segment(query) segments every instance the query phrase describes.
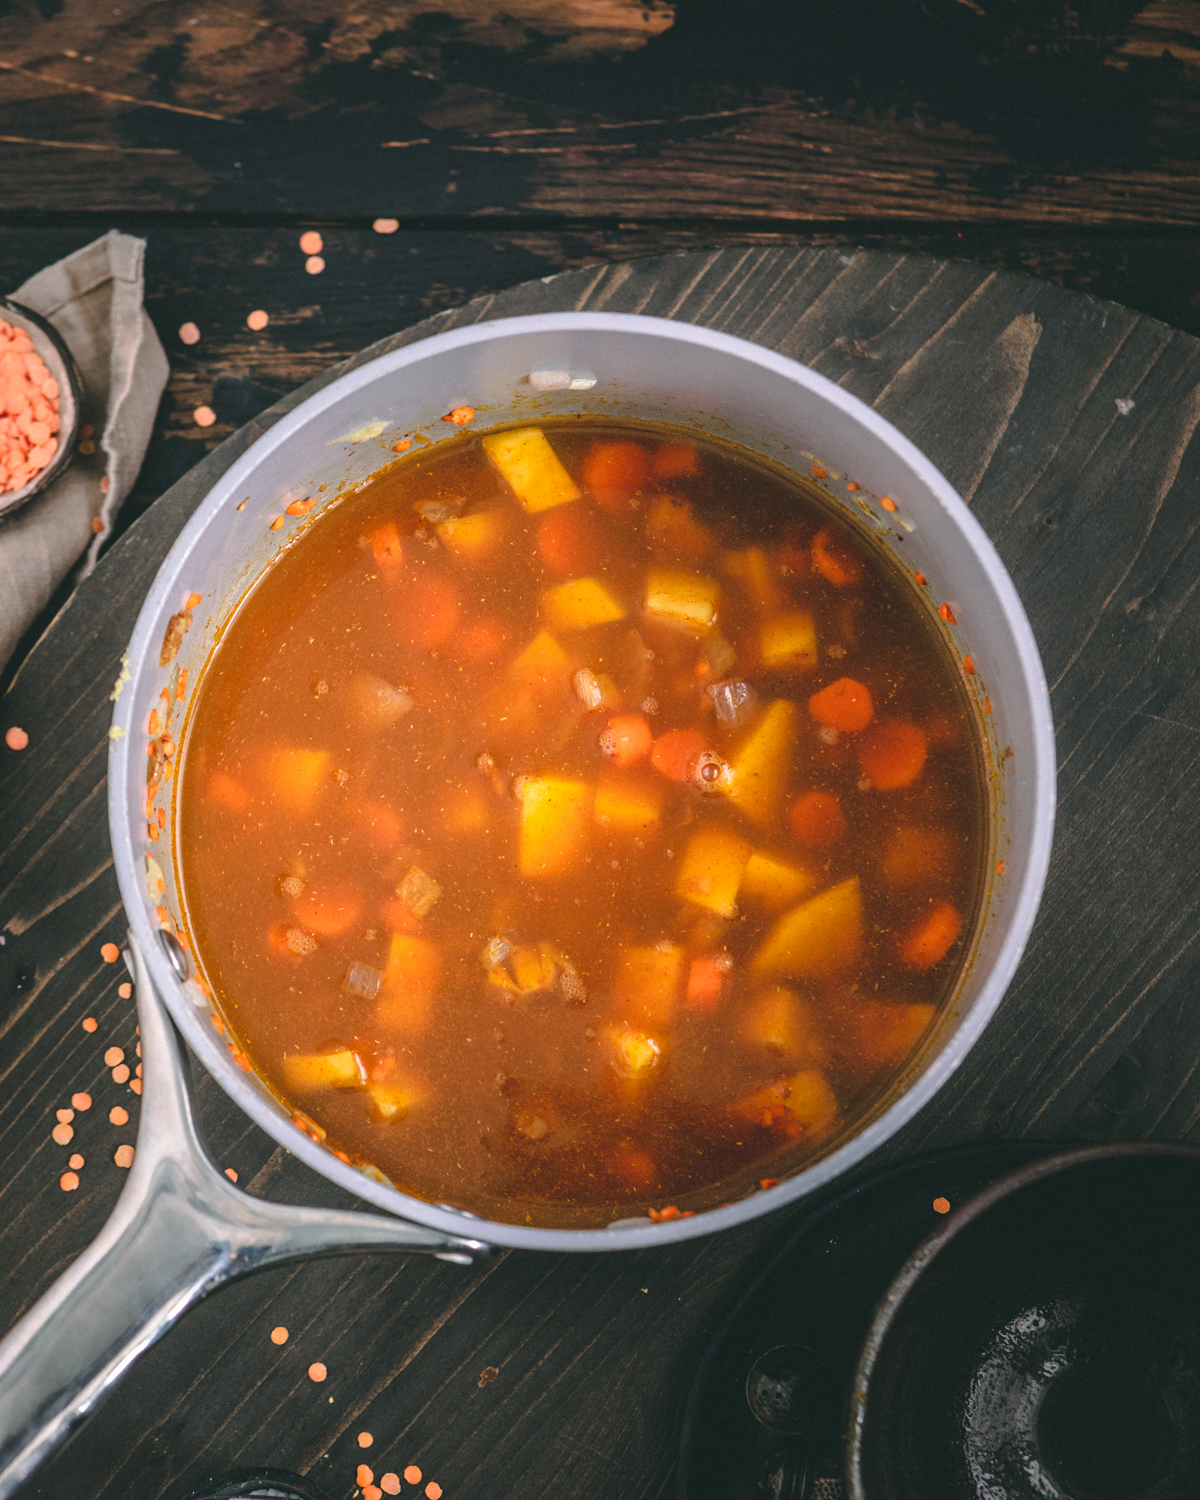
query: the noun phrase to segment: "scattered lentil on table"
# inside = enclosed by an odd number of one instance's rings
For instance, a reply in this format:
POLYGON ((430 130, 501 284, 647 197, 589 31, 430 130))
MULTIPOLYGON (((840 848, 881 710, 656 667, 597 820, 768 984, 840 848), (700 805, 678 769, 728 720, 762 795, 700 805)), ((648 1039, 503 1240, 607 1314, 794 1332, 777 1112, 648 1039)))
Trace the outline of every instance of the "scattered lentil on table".
POLYGON ((269 320, 269 316, 265 310, 257 309, 250 312, 247 318, 247 326, 253 331, 260 331, 268 325, 269 320))
POLYGON ((299 247, 306 256, 316 256, 323 250, 323 238, 318 232, 310 230, 303 233, 299 241, 299 247))
POLYGON ((186 345, 193 345, 200 341, 201 335, 199 328, 194 322, 188 321, 181 325, 178 331, 179 340, 186 345))
POLYGON ((203 405, 196 408, 193 413, 193 419, 198 426, 208 427, 214 424, 216 420, 215 412, 208 405, 203 405))
POLYGON ((313 1362, 308 1368, 308 1377, 314 1382, 319 1383, 324 1381, 327 1377, 327 1369, 324 1363, 318 1362, 313 1362))
POLYGON ((114 1161, 117 1166, 123 1168, 128 1168, 132 1166, 135 1155, 135 1148, 128 1144, 121 1144, 114 1154, 114 1161))
POLYGON ((28 747, 29 737, 25 730, 17 726, 12 726, 5 733, 5 744, 14 751, 21 751, 28 747))
POLYGON ((280 1346, 286 1343, 289 1336, 289 1332, 287 1328, 283 1326, 277 1326, 271 1331, 270 1338, 273 1343, 280 1346))

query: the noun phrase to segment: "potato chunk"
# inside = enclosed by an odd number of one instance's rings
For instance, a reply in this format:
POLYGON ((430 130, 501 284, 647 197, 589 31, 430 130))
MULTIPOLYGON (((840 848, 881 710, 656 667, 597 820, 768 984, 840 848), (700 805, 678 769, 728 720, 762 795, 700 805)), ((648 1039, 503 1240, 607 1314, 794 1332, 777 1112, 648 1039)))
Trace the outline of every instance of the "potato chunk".
POLYGON ((390 1079, 384 1082, 369 1082, 366 1089, 373 1102, 373 1116, 378 1122, 389 1123, 403 1120, 411 1109, 421 1102, 426 1096, 426 1090, 411 1082, 390 1079))
POLYGON ((541 631, 510 664, 509 675, 520 685, 542 690, 548 688, 569 685, 572 671, 570 660, 559 644, 549 632, 541 631))
POLYGON ((862 908, 860 882, 857 875, 809 899, 779 919, 752 960, 752 971, 763 977, 821 977, 834 974, 852 965, 858 956, 862 938, 862 908))
POLYGON ((624 1015, 634 1022, 658 1028, 669 1021, 681 987, 684 968, 684 949, 665 941, 651 947, 635 947, 623 949, 619 955, 614 988, 615 997, 624 1015))
POLYGON ((787 786, 795 750, 798 706, 789 700, 779 699, 774 702, 731 759, 720 783, 721 787, 738 808, 756 823, 768 824, 775 820, 787 786))
POLYGON ((726 918, 737 915, 737 895, 742 876, 752 851, 749 842, 730 829, 719 827, 700 828, 692 837, 680 865, 676 883, 676 894, 726 918))
POLYGON ((765 549, 760 546, 752 546, 736 551, 729 551, 722 554, 721 563, 725 572, 741 582, 760 609, 766 611, 776 609, 780 601, 778 584, 765 549))
POLYGON ((699 632, 707 631, 715 623, 721 586, 715 579, 677 570, 651 569, 647 576, 645 607, 647 614, 657 620, 699 632))
POLYGON ((278 747, 271 752, 268 763, 268 780, 271 791, 276 799, 294 813, 304 814, 310 811, 326 780, 329 757, 329 752, 289 747, 278 747))
POLYGON ((472 566, 482 566, 495 559, 507 538, 513 511, 498 508, 460 517, 451 517, 436 524, 435 531, 447 549, 457 560, 472 566))
POLYGON ((836 1121, 838 1113, 836 1097, 824 1074, 816 1069, 805 1069, 741 1100, 735 1108, 738 1114, 767 1128, 781 1128, 791 1137, 807 1134, 826 1134, 836 1121))
POLYGON ((794 611, 771 616, 763 622, 760 632, 760 655, 763 667, 769 670, 793 670, 815 668, 818 660, 816 628, 811 614, 806 611, 794 611))
POLYGON ((657 833, 661 816, 662 788, 642 777, 616 773, 602 775, 597 787, 594 807, 596 819, 600 825, 618 833, 638 835, 647 838, 657 833))
POLYGON ((810 1062, 824 1061, 824 1050, 817 1037, 810 1008, 786 986, 775 986, 753 998, 741 1013, 739 1028, 744 1039, 771 1052, 810 1062))
POLYGON ((283 1061, 284 1078, 288 1088, 300 1092, 328 1089, 362 1088, 366 1082, 366 1073, 358 1054, 348 1048, 330 1053, 312 1055, 298 1054, 285 1057, 283 1061))
POLYGON ((761 909, 772 911, 782 910, 813 890, 819 883, 817 875, 802 866, 787 862, 763 851, 755 851, 750 857, 743 871, 738 894, 740 898, 761 909))
POLYGON ((661 1045, 653 1036, 626 1026, 606 1027, 604 1034, 609 1050, 609 1062, 619 1077, 628 1082, 641 1083, 647 1080, 659 1064, 662 1053, 661 1045))
POLYGON ((483 450, 512 488, 526 512, 535 513, 578 499, 581 492, 558 458, 542 430, 532 427, 489 434, 481 438, 483 450))
POLYGON ((593 789, 585 783, 553 776, 528 776, 523 780, 520 826, 519 867, 521 875, 529 877, 555 877, 571 869, 579 862, 585 850, 592 812, 593 789))
POLYGON ((550 630, 563 632, 579 630, 624 619, 626 610, 597 579, 586 576, 545 590, 542 596, 542 615, 550 630))
POLYGON ((380 998, 376 1010, 376 1018, 383 1026, 414 1032, 421 1032, 426 1026, 441 970, 441 956, 437 946, 425 939, 402 933, 394 933, 391 938, 388 960, 380 998))

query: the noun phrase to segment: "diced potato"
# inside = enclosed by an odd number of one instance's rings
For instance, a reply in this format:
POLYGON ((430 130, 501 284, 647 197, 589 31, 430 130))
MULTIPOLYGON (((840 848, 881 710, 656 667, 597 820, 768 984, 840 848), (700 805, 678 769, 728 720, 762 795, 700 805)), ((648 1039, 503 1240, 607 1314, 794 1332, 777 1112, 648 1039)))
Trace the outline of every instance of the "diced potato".
POLYGON ((680 946, 665 941, 651 947, 624 948, 619 954, 614 985, 614 994, 623 1014, 636 1023, 657 1027, 667 1024, 674 1009, 684 975, 685 953, 680 946))
POLYGON ((502 937, 493 937, 480 955, 480 961, 488 972, 489 982, 513 994, 527 994, 558 989, 568 1002, 581 1003, 586 999, 585 988, 576 968, 567 955, 547 940, 515 947, 502 937))
POLYGON ((799 900, 819 884, 818 876, 806 868, 780 859, 763 851, 755 851, 750 857, 743 872, 739 889, 739 898, 768 911, 781 910, 799 900))
POLYGON ((482 565, 494 559, 506 541, 513 512, 503 509, 494 509, 465 516, 448 518, 435 526, 436 533, 451 554, 460 561, 472 565, 482 565))
POLYGON ((700 560, 713 549, 713 539, 708 530, 694 518, 691 503, 663 493, 648 500, 646 520, 646 535, 652 546, 658 550, 686 558, 700 560))
POLYGON ((651 569, 647 577, 645 607, 647 614, 656 620, 700 632, 708 631, 715 622, 720 594, 720 585, 716 579, 676 570, 651 569))
POLYGON ((325 1054, 286 1056, 283 1061, 285 1083, 289 1089, 303 1092, 325 1089, 362 1088, 366 1082, 366 1073, 360 1058, 356 1052, 347 1049, 325 1054))
POLYGON ((593 805, 593 789, 585 783, 552 776, 532 776, 524 778, 520 822, 519 871, 525 877, 554 877, 572 869, 581 859, 586 846, 593 805))
POLYGON ((416 917, 425 917, 440 898, 443 890, 435 880, 418 867, 412 866, 397 889, 396 893, 404 904, 416 917))
POLYGON ((401 1120, 426 1097, 425 1089, 411 1082, 391 1079, 383 1082, 369 1082, 366 1089, 373 1102, 373 1116, 380 1122, 388 1123, 401 1120))
POLYGON ((658 1066, 662 1053, 661 1045, 653 1036, 629 1027, 614 1026, 606 1028, 604 1034, 610 1049, 610 1063, 621 1078, 633 1082, 644 1082, 658 1066))
POLYGON ((558 458, 542 430, 538 428, 524 428, 489 434, 481 439, 485 452, 512 488, 526 511, 534 513, 577 499, 581 492, 558 458))
POLYGON ((661 785, 638 776, 616 773, 605 773, 597 786, 594 807, 596 818, 600 825, 618 833, 638 835, 645 838, 655 835, 659 828, 663 795, 661 785))
POLYGON ((731 759, 719 785, 739 809, 755 822, 768 825, 775 820, 787 788, 797 737, 798 706, 791 701, 780 699, 774 702, 731 759))
POLYGON ((271 752, 268 768, 269 783, 274 797, 296 814, 304 814, 310 811, 327 777, 329 752, 279 746, 271 752))
POLYGON ((568 684, 571 674, 570 660, 557 641, 546 631, 541 631, 509 666, 509 675, 520 684, 537 688, 553 687, 568 684))
POLYGON ((816 1034, 810 1009, 798 996, 784 986, 775 986, 751 1000, 740 1015, 739 1028, 745 1040, 775 1053, 813 1062, 822 1061, 824 1051, 816 1034))
POLYGON ((931 1004, 866 1001, 855 1007, 852 1028, 856 1055, 877 1066, 898 1064, 912 1052, 933 1018, 935 1007, 931 1004))
POLYGON ((721 561, 724 572, 740 581, 762 611, 777 609, 780 601, 778 584, 765 548, 758 546, 752 546, 736 551, 728 551, 722 554, 721 561))
POLYGON ((794 611, 771 616, 763 622, 760 632, 760 655, 763 667, 769 670, 810 669, 817 665, 818 658, 816 629, 811 614, 806 611, 794 611))
POLYGON ((752 960, 752 971, 763 977, 821 977, 834 974, 852 965, 858 956, 862 938, 862 909, 860 881, 856 875, 809 899, 779 919, 752 960))
POLYGON ((425 939, 402 933, 393 933, 381 995, 376 1011, 376 1018, 383 1026, 415 1032, 424 1030, 441 973, 441 956, 437 946, 425 939))
POLYGON ((744 870, 752 852, 750 843, 732 830, 718 826, 699 829, 691 838, 680 865, 676 883, 676 894, 726 918, 737 915, 737 894, 744 870))
POLYGON ((598 580, 587 576, 544 590, 542 597, 542 612, 544 620, 551 630, 564 632, 578 630, 623 619, 626 613, 624 608, 598 580))
POLYGON ((890 883, 913 889, 929 888, 942 885, 957 875, 961 862, 961 852, 950 832, 942 827, 905 825, 896 830, 889 841, 882 862, 882 873, 890 883))
POLYGON ((825 1134, 836 1121, 838 1112, 836 1097, 824 1074, 816 1069, 805 1069, 743 1099, 736 1107, 738 1113, 769 1128, 782 1126, 789 1135, 825 1134))
POLYGON ((605 673, 598 674, 585 667, 574 673, 572 680, 572 690, 587 710, 614 710, 622 707, 623 699, 611 676, 605 673))

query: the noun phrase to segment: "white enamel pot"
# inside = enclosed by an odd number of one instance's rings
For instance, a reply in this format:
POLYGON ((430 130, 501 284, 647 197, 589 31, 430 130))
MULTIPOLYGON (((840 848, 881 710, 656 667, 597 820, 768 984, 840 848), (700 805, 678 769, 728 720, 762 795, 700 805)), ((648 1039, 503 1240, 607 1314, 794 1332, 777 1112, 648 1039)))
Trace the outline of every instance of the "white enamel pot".
POLYGON ((128 678, 116 707, 109 771, 109 810, 114 858, 129 924, 147 1072, 136 1162, 113 1219, 96 1243, 0 1346, 0 1500, 70 1430, 137 1354, 212 1286, 242 1270, 287 1256, 333 1250, 399 1248, 465 1261, 495 1245, 559 1252, 634 1248, 716 1232, 760 1216, 823 1187, 869 1155, 926 1104, 956 1069, 998 1006, 1020 958, 1037 910, 1049 859, 1055 802, 1053 730, 1046 687, 1033 635, 1013 586, 987 537, 947 481, 905 437, 857 399, 800 364, 750 343, 690 325, 631 315, 560 313, 473 324, 391 352, 331 383, 270 428, 222 477, 180 534, 145 601, 128 650, 128 678), (146 739, 149 716, 185 668, 193 690, 221 626, 272 557, 337 497, 391 459, 396 437, 419 431, 436 444, 458 431, 442 415, 465 403, 477 409, 473 429, 575 412, 653 420, 721 438, 810 476, 817 463, 831 501, 875 534, 908 573, 923 572, 958 622, 944 625, 953 651, 974 660, 967 687, 976 696, 985 751, 991 846, 981 912, 955 994, 917 1052, 853 1128, 775 1187, 727 1206, 668 1223, 623 1219, 604 1229, 560 1230, 486 1221, 405 1195, 381 1176, 345 1163, 304 1133, 270 1092, 239 1066, 172 930, 182 918, 172 858, 171 781, 153 803, 167 823, 156 842, 147 839, 146 739), (192 1127, 175 1032, 251 1119, 311 1167, 384 1214, 338 1214, 263 1204, 236 1190, 207 1160, 192 1127), (201 596, 175 658, 161 665, 167 627, 193 594, 201 596), (71 1298, 70 1336, 54 1314, 71 1298))

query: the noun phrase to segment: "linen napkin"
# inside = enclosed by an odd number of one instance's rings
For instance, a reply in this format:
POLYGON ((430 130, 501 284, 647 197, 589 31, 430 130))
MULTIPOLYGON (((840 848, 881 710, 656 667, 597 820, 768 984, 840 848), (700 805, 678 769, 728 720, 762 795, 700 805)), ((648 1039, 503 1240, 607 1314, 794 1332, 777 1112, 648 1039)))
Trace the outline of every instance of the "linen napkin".
POLYGON ((119 508, 134 483, 148 445, 159 399, 169 374, 168 361, 143 305, 143 240, 113 231, 39 272, 7 295, 50 321, 69 346, 79 370, 83 389, 82 422, 93 430, 55 484, 0 522, 0 669, 4 666, 23 633, 74 567, 80 579, 92 570, 119 508))

